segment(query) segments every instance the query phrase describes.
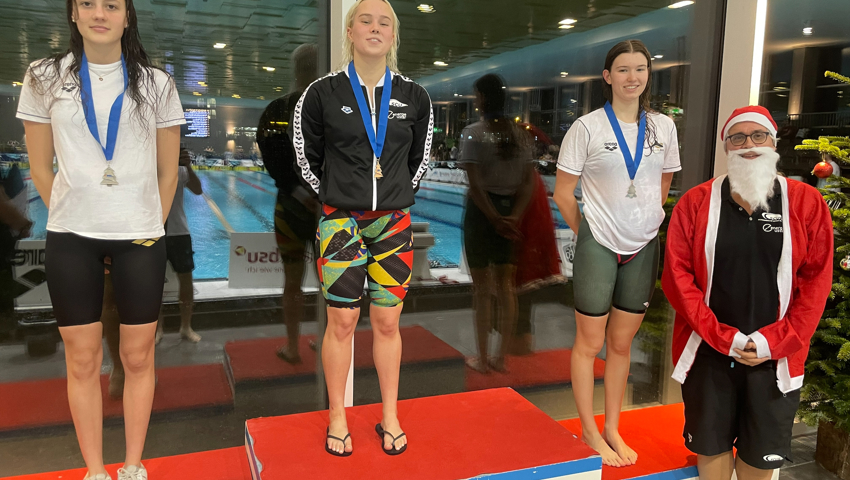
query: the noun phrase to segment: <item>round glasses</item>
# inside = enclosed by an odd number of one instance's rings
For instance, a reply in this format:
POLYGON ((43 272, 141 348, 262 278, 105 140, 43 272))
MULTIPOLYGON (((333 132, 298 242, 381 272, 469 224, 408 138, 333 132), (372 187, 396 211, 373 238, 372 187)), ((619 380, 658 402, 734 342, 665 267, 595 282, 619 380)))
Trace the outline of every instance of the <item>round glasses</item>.
POLYGON ((768 132, 755 132, 749 135, 741 134, 741 133, 728 136, 727 138, 733 146, 741 146, 745 144, 748 138, 752 139, 753 143, 757 145, 761 145, 765 143, 770 136, 768 132))

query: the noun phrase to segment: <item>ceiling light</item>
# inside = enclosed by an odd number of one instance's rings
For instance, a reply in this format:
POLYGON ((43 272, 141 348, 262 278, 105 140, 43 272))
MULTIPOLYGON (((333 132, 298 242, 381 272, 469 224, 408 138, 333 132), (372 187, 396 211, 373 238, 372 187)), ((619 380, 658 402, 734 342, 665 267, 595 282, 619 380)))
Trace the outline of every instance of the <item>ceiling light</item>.
POLYGON ((559 26, 559 29, 570 29, 574 28, 574 25, 569 25, 563 24, 559 26))
POLYGON ((12 85, 16 87, 24 85, 20 82, 13 82, 12 85))
POLYGON ((515 120, 517 123, 520 122, 520 117, 515 117, 515 120))
POLYGON ((226 44, 224 43, 215 43, 213 47, 217 49, 222 49, 226 47, 226 44))
POLYGON ((199 83, 198 81, 198 85, 205 87, 209 86, 205 83, 207 82, 200 81, 199 83))
POLYGON ((662 55, 658 54, 660 55, 656 55, 652 58, 657 59, 662 59, 663 57, 663 55, 662 55))
POLYGON ((275 71, 275 67, 264 66, 263 69, 269 72, 271 72, 275 71))
POLYGON ((576 20, 571 18, 567 18, 559 22, 560 25, 571 25, 576 23, 578 21, 576 20))
POLYGON ((435 60, 434 65, 439 66, 448 66, 448 64, 442 61, 436 61, 435 60))
POLYGON ((232 95, 232 97, 237 99, 241 98, 241 96, 237 94, 233 94, 235 95, 232 95))
POLYGON ((563 79, 563 77, 566 77, 570 74, 567 72, 561 72, 560 75, 563 79))
POLYGON ((425 13, 434 13, 436 12, 435 8, 431 5, 425 4, 420 4, 417 8, 420 12, 425 13))
POLYGON ((813 28, 811 27, 807 27, 803 29, 803 35, 807 36, 811 36, 813 33, 813 28))
POLYGON ((201 96, 202 94, 196 91, 192 93, 194 94, 193 95, 197 96, 201 96))
POLYGON ((506 89, 506 86, 502 86, 502 89, 506 89))
POLYGON ((680 1, 672 4, 667 7, 669 8, 678 9, 687 6, 691 5, 695 2, 692 0, 683 0, 685 1, 680 1))

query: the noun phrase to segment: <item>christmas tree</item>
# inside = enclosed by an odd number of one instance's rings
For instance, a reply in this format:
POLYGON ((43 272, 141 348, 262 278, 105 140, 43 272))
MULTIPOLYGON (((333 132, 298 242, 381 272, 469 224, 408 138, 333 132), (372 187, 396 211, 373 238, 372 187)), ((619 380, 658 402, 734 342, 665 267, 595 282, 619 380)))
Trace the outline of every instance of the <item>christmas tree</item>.
MULTIPOLYGON (((836 427, 850 432, 850 196, 845 192, 850 191, 850 179, 834 175, 829 178, 827 186, 822 191, 832 213, 835 238, 834 267, 834 281, 824 314, 811 341, 804 383, 801 392, 801 402, 798 414, 808 425, 816 425, 822 422, 834 423, 836 427)), ((831 159, 840 165, 850 166, 850 137, 821 137, 817 140, 806 140, 794 149, 820 152, 823 162, 816 167, 829 171, 831 167, 825 168, 831 159)), ((826 71, 826 76, 850 85, 850 78, 826 71)))

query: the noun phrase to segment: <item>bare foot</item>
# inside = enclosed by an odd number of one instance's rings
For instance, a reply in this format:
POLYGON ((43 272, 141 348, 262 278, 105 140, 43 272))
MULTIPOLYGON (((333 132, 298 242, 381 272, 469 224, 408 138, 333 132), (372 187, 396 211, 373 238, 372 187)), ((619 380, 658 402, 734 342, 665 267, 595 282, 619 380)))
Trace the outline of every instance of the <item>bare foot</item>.
POLYGON ((618 467, 624 466, 626 464, 615 451, 609 446, 601 435, 591 439, 582 435, 581 440, 597 452, 602 458, 603 465, 618 467))
MULTIPOLYGON (((331 418, 330 421, 328 434, 341 439, 346 437, 349 433, 346 418, 343 412, 343 414, 336 418, 331 418)), ((339 454, 346 452, 353 452, 353 447, 351 437, 348 437, 344 443, 341 441, 330 438, 326 439, 329 449, 339 454)))
POLYGON ((383 441, 384 443, 383 448, 386 450, 392 450, 394 447, 397 451, 407 445, 407 436, 405 435, 398 438, 393 443, 393 438, 395 438, 403 432, 403 431, 398 420, 395 416, 394 418, 385 418, 381 423, 381 427, 385 433, 383 441))
POLYGON ((293 365, 302 363, 302 360, 298 351, 299 350, 291 351, 288 344, 278 349, 276 353, 278 357, 290 364, 294 364, 293 365))
POLYGON ((507 371, 505 364, 505 357, 489 356, 488 359, 488 363, 491 368, 496 371, 500 373, 506 373, 507 371))
POLYGON ((470 368, 480 373, 487 374, 490 370, 490 366, 487 362, 483 362, 480 357, 467 357, 465 361, 466 365, 470 368))
POLYGON ((624 463, 624 466, 634 465, 637 461, 638 455, 634 450, 627 445, 617 431, 612 431, 604 430, 603 437, 607 443, 618 455, 624 463))
POLYGON ((192 343, 197 343, 201 340, 201 336, 195 332, 190 327, 186 329, 181 329, 180 334, 181 338, 186 340, 192 343))

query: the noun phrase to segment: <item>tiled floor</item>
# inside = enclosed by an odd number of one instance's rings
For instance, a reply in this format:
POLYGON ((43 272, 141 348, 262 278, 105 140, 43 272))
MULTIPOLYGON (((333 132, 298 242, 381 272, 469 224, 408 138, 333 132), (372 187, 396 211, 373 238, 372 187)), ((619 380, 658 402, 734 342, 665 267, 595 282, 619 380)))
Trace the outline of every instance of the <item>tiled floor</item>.
POLYGON ((780 480, 838 480, 839 477, 827 471, 814 461, 814 455, 817 442, 816 433, 810 433, 808 434, 796 437, 792 441, 792 458, 795 463, 787 463, 780 471, 780 480))

